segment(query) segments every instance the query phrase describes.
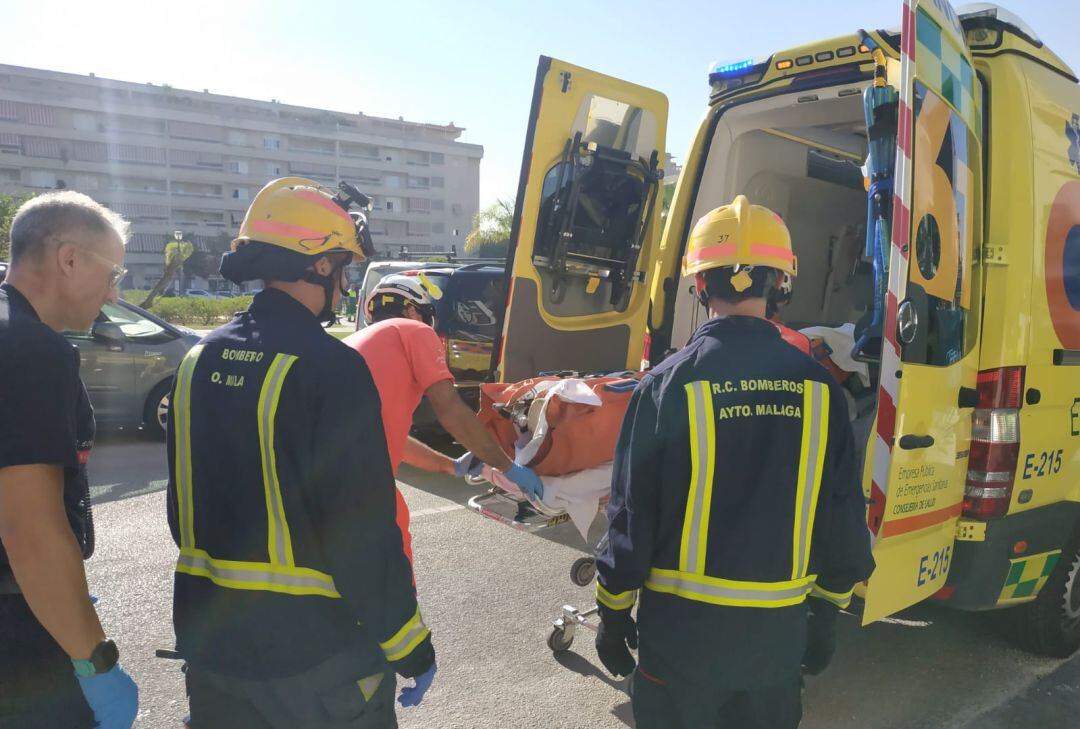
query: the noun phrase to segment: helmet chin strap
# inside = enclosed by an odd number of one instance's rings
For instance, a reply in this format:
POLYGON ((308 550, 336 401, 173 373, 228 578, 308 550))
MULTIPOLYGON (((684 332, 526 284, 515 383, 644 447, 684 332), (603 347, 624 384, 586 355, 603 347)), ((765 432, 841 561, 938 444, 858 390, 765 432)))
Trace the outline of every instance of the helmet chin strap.
POLYGON ((339 289, 343 295, 347 295, 347 290, 341 283, 341 271, 349 262, 345 261, 334 265, 329 275, 323 276, 311 270, 305 270, 301 276, 301 280, 321 286, 324 291, 324 305, 317 317, 320 323, 326 326, 332 326, 339 321, 333 309, 333 298, 335 286, 339 289))

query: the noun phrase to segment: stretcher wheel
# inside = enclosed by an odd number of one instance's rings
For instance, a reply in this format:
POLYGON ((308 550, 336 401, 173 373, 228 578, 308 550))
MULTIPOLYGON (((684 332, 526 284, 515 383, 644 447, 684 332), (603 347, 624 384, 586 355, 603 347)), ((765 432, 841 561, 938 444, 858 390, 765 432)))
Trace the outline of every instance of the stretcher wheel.
POLYGON ((547 644, 553 653, 561 653, 569 650, 573 642, 573 635, 568 635, 563 628, 557 627, 553 628, 547 639, 547 644))
POLYGON ((573 562, 570 572, 570 578, 572 583, 581 587, 585 587, 591 584, 595 578, 596 574, 596 562, 594 557, 585 556, 577 559, 573 562))

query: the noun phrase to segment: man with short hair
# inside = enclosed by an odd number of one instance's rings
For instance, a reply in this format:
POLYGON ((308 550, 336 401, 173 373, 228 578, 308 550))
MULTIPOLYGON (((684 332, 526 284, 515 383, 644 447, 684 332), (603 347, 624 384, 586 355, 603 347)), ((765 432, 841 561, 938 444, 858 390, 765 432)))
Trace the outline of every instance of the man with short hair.
POLYGON ((0 688, 0 725, 7 727, 44 727, 128 729, 137 715, 138 688, 119 664, 117 646, 107 638, 89 596, 83 562, 93 548, 85 471, 80 468, 93 435, 93 414, 79 375, 79 354, 59 332, 90 329, 104 303, 117 300, 117 288, 126 273, 122 265, 128 226, 122 218, 80 193, 68 191, 40 195, 21 206, 11 225, 11 265, 5 282, 0 285, 0 688))
POLYGON ((843 392, 826 370, 784 339, 779 327, 765 318, 767 301, 777 287, 788 287, 797 270, 788 229, 775 213, 742 197, 703 216, 690 235, 682 275, 695 277, 697 295, 710 317, 682 348, 644 376, 629 405, 616 450, 607 540, 597 560, 598 657, 614 675, 632 675, 633 712, 638 729, 683 728, 795 729, 801 719, 801 670, 814 675, 827 667, 834 653, 837 612, 849 604, 855 584, 868 578, 874 566, 856 465, 856 451, 843 392), (637 624, 630 615, 641 590, 637 624), (637 664, 629 651, 641 644, 637 664))

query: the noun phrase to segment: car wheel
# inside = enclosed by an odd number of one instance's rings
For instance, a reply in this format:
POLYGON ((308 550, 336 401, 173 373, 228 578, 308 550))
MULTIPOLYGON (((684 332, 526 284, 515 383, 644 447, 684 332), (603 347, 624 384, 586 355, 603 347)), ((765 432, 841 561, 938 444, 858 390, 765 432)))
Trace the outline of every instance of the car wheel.
POLYGON ((1065 547, 1049 578, 1034 601, 1016 608, 1017 626, 1020 639, 1026 648, 1036 654, 1059 658, 1069 657, 1080 648, 1080 535, 1075 535, 1065 547))
POLYGON ((159 440, 165 438, 169 409, 169 400, 171 392, 171 381, 167 380, 155 386, 148 397, 144 409, 143 426, 145 434, 159 440))

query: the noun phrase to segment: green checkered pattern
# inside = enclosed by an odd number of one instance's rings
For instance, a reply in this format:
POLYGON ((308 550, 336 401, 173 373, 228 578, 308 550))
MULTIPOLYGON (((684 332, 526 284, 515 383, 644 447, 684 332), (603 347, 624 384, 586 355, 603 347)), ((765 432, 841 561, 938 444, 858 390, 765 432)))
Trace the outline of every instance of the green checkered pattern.
POLYGON ((944 32, 936 20, 921 7, 916 11, 916 48, 915 67, 917 77, 953 107, 970 129, 977 133, 979 129, 975 91, 975 78, 972 66, 964 54, 962 41, 950 32, 944 32))
POLYGON ((1061 549, 1050 552, 1016 559, 1010 561, 1011 566, 999 599, 998 603, 1026 601, 1036 596, 1046 582, 1061 556, 1061 549))

